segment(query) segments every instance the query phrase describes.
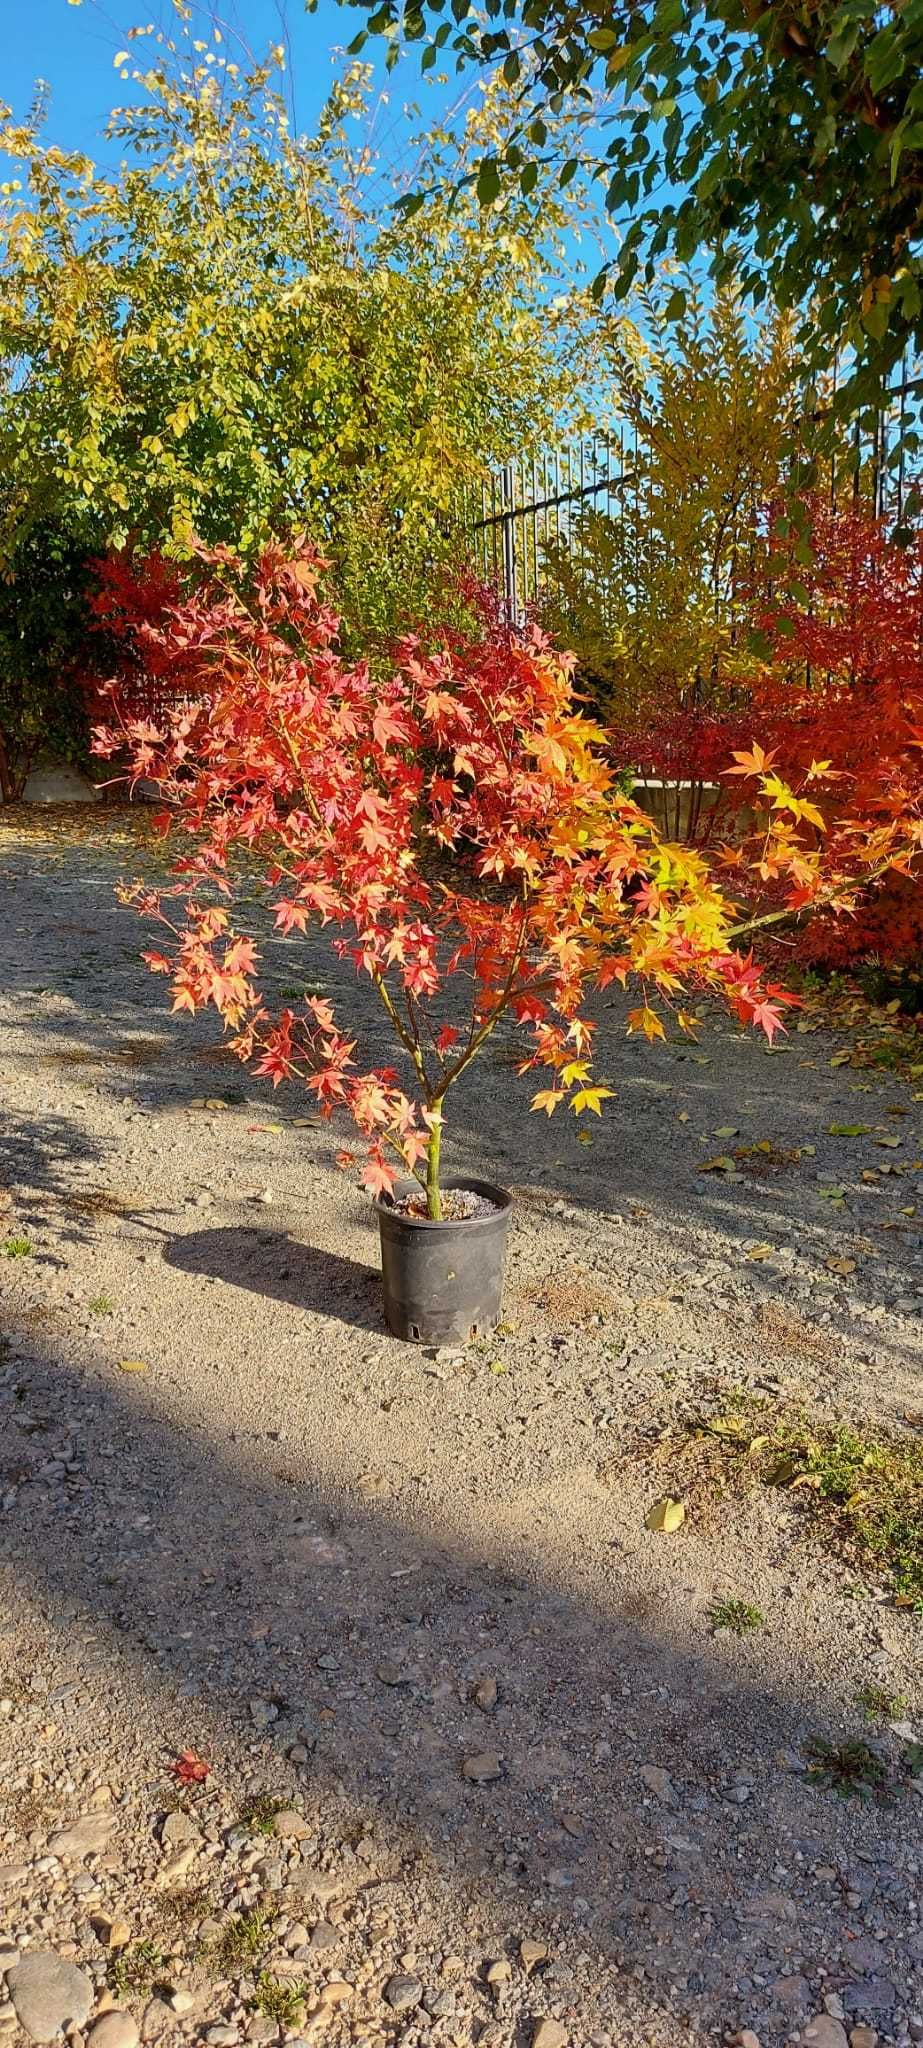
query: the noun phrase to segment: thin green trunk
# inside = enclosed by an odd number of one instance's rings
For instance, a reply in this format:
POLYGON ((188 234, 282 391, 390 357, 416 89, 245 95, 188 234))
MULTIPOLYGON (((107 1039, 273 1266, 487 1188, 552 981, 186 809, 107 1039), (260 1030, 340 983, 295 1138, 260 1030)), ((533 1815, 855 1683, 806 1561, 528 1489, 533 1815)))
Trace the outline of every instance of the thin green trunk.
POLYGON ((442 1212, 439 1182, 442 1128, 442 1115, 440 1105, 431 1110, 431 1120, 430 1136, 427 1151, 427 1174, 426 1179, 427 1215, 430 1220, 442 1221, 442 1212))

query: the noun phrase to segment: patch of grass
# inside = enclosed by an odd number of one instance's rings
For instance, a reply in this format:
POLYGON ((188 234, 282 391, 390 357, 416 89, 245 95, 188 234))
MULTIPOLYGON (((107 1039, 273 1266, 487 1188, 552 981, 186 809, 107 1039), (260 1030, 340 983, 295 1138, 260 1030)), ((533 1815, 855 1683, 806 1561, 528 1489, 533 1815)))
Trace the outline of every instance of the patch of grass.
POLYGON ((145 1939, 112 1956, 107 1967, 107 1984, 116 1996, 124 1999, 148 1997, 164 1966, 166 1959, 153 1941, 145 1939))
POLYGON ((88 1310, 90 1314, 100 1317, 111 1315, 114 1311, 114 1304, 109 1296, 103 1292, 89 1299, 88 1310))
POLYGON ((687 1499, 698 1492, 703 1510, 718 1496, 763 1484, 786 1490, 808 1520, 867 1578, 874 1575, 888 1584, 897 1605, 923 1613, 923 1439, 866 1435, 859 1427, 777 1409, 749 1394, 724 1393, 722 1408, 690 1417, 682 1434, 666 1432, 643 1446, 649 1456, 668 1461, 672 1493, 687 1499))
POLYGON ((265 1836, 272 1835, 275 1818, 285 1807, 285 1801, 265 1792, 254 1795, 246 1804, 240 1816, 240 1824, 255 1833, 265 1836))
POLYGON ((890 1693, 885 1687, 868 1682, 860 1690, 857 1696, 857 1704, 863 1708, 869 1721, 874 1722, 887 1722, 899 1719, 906 1709, 907 1701, 902 1695, 890 1693))
POLYGON ((220 1975, 232 1975, 236 1971, 243 1971, 261 1956, 270 1941, 270 1929, 267 1914, 257 1907, 247 1913, 235 1916, 224 1926, 220 1935, 208 1950, 208 1959, 220 1975))
POLYGON ((159 1903, 156 1919, 157 1930, 165 1940, 174 1940, 178 1935, 189 1932, 211 1913, 214 1903, 214 1896, 209 1886, 202 1884, 175 1888, 164 1895, 159 1903))
POLYGON ((33 1251, 32 1241, 28 1237, 21 1235, 11 1235, 5 1242, 3 1246, 3 1253, 6 1258, 11 1259, 25 1258, 31 1255, 33 1251))
POLYGON ((810 1782, 832 1791, 840 1797, 887 1797, 890 1793, 892 1775, 884 1758, 866 1742, 858 1738, 849 1738, 836 1745, 821 1737, 815 1737, 808 1743, 806 1753, 809 1760, 808 1778, 810 1782))
POLYGON ((742 1599, 730 1597, 715 1602, 708 1613, 713 1632, 726 1631, 742 1637, 761 1628, 764 1624, 764 1616, 759 1608, 742 1599))
POLYGON ((282 1981, 263 1971, 258 1976, 255 1989, 254 2006, 267 2018, 284 2027, 298 2026, 303 2017, 306 2000, 306 1988, 302 1982, 295 1980, 282 1981))

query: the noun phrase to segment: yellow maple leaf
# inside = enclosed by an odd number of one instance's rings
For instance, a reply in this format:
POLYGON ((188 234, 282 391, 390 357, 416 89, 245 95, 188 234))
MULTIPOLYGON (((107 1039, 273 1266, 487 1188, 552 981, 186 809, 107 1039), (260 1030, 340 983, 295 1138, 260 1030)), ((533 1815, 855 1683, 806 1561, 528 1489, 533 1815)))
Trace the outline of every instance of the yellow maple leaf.
POLYGON ((614 1091, 604 1086, 594 1086, 582 1089, 572 1098, 571 1105, 575 1113, 579 1115, 583 1110, 588 1109, 601 1116, 601 1105, 602 1101, 613 1096, 614 1091))
POLYGON ((662 1021, 649 1006, 645 1005, 630 1012, 628 1018, 628 1028, 629 1034, 640 1031, 651 1042, 657 1039, 665 1039, 665 1031, 662 1021))
POLYGON ((547 1115, 551 1116, 561 1101, 565 1099, 565 1091, 552 1088, 537 1091, 532 1099, 531 1106, 533 1110, 544 1109, 547 1115))

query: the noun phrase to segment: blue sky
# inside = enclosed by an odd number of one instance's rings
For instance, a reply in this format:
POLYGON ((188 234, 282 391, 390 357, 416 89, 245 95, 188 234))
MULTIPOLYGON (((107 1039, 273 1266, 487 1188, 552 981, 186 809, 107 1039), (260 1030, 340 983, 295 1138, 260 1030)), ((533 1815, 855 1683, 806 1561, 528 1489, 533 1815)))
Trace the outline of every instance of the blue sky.
MULTIPOLYGON (((45 138, 105 159, 100 139, 110 105, 128 97, 112 61, 124 44, 127 27, 153 23, 175 32, 176 19, 169 0, 83 0, 76 6, 65 0, 0 0, 4 31, 0 68, 0 96, 21 116, 27 110, 37 79, 45 80, 52 94, 45 138)), ((268 45, 288 39, 298 127, 311 128, 334 76, 331 51, 348 43, 365 18, 365 10, 320 0, 315 14, 306 14, 302 0, 215 0, 215 4, 194 5, 193 32, 206 33, 213 22, 220 24, 225 45, 239 58, 264 55, 268 45)), ((447 101, 446 91, 420 80, 417 55, 410 57, 382 84, 390 98, 382 127, 402 131, 404 103, 415 98, 433 114, 447 101)))

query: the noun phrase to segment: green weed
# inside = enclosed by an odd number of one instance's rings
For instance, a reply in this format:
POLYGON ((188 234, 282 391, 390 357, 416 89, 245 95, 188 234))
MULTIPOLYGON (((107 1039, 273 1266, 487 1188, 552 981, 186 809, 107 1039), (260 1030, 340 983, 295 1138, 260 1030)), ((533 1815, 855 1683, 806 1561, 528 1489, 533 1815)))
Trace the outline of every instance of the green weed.
POLYGON ((852 1738, 835 1745, 822 1737, 814 1737, 807 1747, 809 1780, 842 1798, 857 1797, 887 1796, 890 1785, 890 1775, 887 1762, 862 1739, 852 1738))
POLYGON ((726 1631, 742 1637, 764 1626, 764 1616, 759 1608, 739 1598, 725 1598, 714 1603, 708 1613, 713 1632, 726 1631))
POLYGON ((27 1237, 22 1235, 13 1235, 6 1240, 3 1246, 3 1255, 9 1259, 15 1259, 24 1258, 32 1255, 33 1247, 31 1240, 27 1237))
POLYGON ((235 1971, 243 1971, 261 1956, 270 1941, 270 1930, 266 1912, 254 1907, 247 1913, 235 1916, 228 1921, 208 1951, 208 1959, 220 1975, 233 1975, 235 1971))
POLYGON ((265 2017, 286 2028, 297 2026, 303 2018, 306 1995, 305 1985, 297 1980, 280 1981, 264 1971, 257 1977, 253 2004, 265 2017))
POLYGON ((868 1682, 860 1690, 857 1696, 857 1704, 863 1707, 869 1722, 887 1722, 899 1719, 906 1709, 907 1701, 902 1695, 892 1694, 884 1687, 868 1682))
POLYGON ((145 1939, 119 1952, 110 1959, 107 1970, 107 1983, 116 1996, 124 1999, 148 1997, 164 1965, 164 1957, 153 1941, 145 1939))
POLYGON ((272 1835, 275 1817, 284 1810, 285 1802, 267 1793, 260 1793, 252 1797, 245 1806, 240 1817, 240 1824, 255 1833, 265 1836, 272 1835))

